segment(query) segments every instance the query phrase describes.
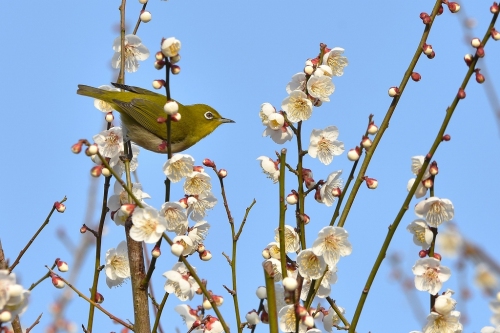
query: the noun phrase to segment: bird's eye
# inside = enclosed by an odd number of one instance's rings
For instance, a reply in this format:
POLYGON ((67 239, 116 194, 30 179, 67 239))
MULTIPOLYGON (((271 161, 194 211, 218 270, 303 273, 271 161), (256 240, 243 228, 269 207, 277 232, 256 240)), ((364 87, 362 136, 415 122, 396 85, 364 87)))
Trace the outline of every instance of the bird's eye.
POLYGON ((213 119, 214 116, 213 116, 212 112, 206 112, 204 115, 206 119, 210 120, 213 119))

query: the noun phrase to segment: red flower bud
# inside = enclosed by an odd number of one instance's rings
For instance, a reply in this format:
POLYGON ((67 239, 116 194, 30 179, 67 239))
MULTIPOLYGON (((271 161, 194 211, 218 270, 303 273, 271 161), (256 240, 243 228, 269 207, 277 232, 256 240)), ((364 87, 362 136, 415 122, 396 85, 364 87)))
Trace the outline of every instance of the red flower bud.
POLYGON ((463 99, 467 96, 466 95, 465 91, 461 88, 460 88, 458 93, 457 95, 459 99, 463 99))
POLYGON ((411 75, 412 80, 416 82, 420 81, 421 77, 421 75, 419 73, 415 72, 414 71, 411 75))

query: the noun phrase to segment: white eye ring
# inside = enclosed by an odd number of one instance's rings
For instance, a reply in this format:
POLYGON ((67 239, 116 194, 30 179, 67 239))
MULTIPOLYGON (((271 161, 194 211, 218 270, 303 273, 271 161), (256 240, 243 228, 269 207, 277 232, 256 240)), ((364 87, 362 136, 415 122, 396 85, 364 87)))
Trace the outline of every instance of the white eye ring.
POLYGON ((204 115, 206 119, 210 120, 214 118, 213 114, 211 114, 213 113, 209 111, 204 114, 204 115))

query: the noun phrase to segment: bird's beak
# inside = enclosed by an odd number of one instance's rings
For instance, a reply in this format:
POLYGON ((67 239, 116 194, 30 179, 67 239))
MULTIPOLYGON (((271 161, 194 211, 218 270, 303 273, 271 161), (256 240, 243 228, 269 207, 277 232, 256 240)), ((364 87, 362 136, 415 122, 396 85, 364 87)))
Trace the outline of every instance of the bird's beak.
POLYGON ((234 123, 236 122, 230 119, 224 118, 220 118, 219 122, 220 121, 222 123, 234 123))

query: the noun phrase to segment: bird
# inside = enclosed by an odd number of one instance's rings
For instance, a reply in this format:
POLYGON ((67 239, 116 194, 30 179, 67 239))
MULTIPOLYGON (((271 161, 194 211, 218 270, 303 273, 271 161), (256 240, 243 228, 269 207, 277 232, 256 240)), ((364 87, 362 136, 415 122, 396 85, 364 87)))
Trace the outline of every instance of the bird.
POLYGON ((178 112, 181 116, 181 120, 177 122, 171 121, 170 141, 167 143, 167 127, 166 122, 158 122, 158 118, 167 118, 163 107, 167 101, 166 96, 142 88, 116 83, 111 84, 123 91, 109 91, 85 85, 78 85, 77 94, 92 97, 108 103, 120 114, 121 121, 126 130, 128 139, 140 146, 153 152, 166 154, 168 152, 167 145, 171 145, 171 152, 176 153, 186 150, 214 131, 220 125, 226 123, 234 123, 234 121, 223 117, 213 108, 205 104, 182 105, 178 103, 179 107, 178 112))

